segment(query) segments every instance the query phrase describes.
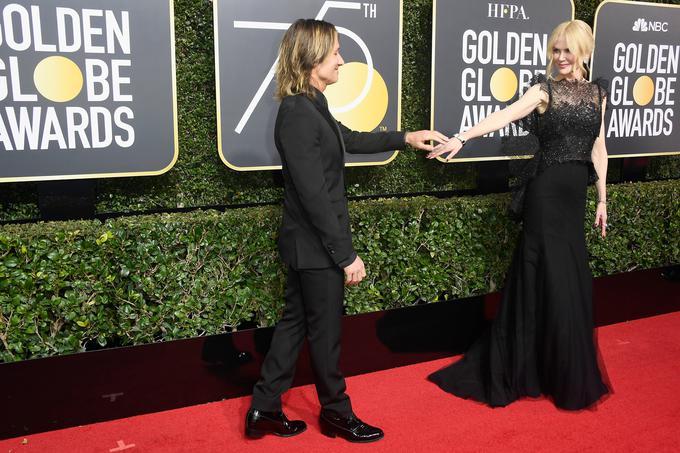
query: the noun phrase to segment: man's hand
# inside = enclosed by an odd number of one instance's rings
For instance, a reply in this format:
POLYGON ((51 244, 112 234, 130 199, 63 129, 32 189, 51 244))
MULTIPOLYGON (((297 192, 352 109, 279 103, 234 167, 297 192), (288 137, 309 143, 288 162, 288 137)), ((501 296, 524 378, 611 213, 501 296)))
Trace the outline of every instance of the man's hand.
POLYGON ((405 134, 405 142, 412 147, 418 149, 430 152, 433 151, 434 147, 426 142, 434 141, 438 143, 445 143, 449 139, 438 131, 424 130, 419 131, 409 132, 405 134))
POLYGON ((366 275, 364 264, 361 258, 357 256, 353 263, 348 266, 344 268, 345 276, 345 285, 351 286, 359 284, 366 275))

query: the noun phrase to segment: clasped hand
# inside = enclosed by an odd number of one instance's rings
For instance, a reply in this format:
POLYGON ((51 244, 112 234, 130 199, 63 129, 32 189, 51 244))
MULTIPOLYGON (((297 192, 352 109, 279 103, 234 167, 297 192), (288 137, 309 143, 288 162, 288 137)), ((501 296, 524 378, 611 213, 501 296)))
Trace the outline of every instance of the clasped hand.
POLYGON ((432 152, 437 148, 427 143, 433 141, 442 144, 447 142, 448 138, 443 134, 437 131, 431 130, 419 130, 421 131, 408 132, 405 136, 405 142, 410 146, 414 148, 430 152, 432 152))
POLYGON ((428 159, 432 159, 442 155, 447 154, 445 158, 447 161, 454 157, 460 150, 463 146, 463 144, 460 140, 455 137, 451 137, 437 146, 426 156, 428 159))

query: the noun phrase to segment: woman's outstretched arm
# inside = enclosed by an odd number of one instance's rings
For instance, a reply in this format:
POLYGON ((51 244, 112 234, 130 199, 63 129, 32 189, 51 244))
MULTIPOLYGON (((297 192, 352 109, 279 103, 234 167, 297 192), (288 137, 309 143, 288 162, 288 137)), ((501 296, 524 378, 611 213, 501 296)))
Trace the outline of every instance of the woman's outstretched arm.
MULTIPOLYGON (((512 104, 505 108, 495 112, 485 118, 469 130, 458 135, 464 140, 467 140, 482 136, 489 133, 500 129, 512 122, 525 117, 542 104, 547 106, 548 100, 548 94, 541 89, 540 85, 534 85, 527 90, 522 97, 512 104)), ((453 136, 449 141, 434 148, 434 150, 426 156, 431 159, 446 154, 446 160, 451 159, 463 146, 462 141, 453 136)))

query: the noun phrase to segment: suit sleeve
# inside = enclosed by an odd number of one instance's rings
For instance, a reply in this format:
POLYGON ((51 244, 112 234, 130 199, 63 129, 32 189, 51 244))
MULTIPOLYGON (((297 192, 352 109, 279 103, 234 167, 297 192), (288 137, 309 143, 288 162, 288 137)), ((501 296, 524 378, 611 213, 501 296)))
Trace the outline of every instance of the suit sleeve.
POLYGON ((399 149, 404 149, 406 145, 405 140, 405 132, 401 131, 379 132, 360 132, 354 131, 348 128, 341 123, 338 123, 341 131, 347 152, 353 154, 368 154, 384 152, 399 149))
POLYGON ((325 179, 320 147, 320 130, 317 118, 303 108, 294 108, 284 114, 279 129, 279 138, 282 148, 286 166, 302 206, 310 222, 318 233, 323 245, 336 265, 343 268, 352 263, 357 256, 352 244, 351 233, 342 227, 332 207, 327 184, 325 179))

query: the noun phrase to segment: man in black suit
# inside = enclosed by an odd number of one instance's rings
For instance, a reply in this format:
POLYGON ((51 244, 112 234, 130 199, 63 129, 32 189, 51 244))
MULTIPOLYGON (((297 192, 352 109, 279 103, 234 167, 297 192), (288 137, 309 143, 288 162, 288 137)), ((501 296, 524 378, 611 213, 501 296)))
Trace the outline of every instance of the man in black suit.
POLYGON ((291 437, 307 429, 304 421, 289 421, 281 410, 281 396, 291 385, 298 356, 304 337, 308 337, 317 392, 322 408, 320 415, 321 430, 327 437, 339 436, 353 442, 368 442, 382 439, 383 431, 361 421, 353 413, 343 377, 338 368, 344 285, 357 285, 366 275, 364 264, 353 248, 344 182, 344 153, 375 153, 404 148, 407 144, 423 150, 432 150, 429 141, 445 142, 448 138, 435 131, 369 133, 355 132, 336 122, 330 113, 323 92, 327 86, 338 81, 338 68, 344 63, 340 55, 337 31, 333 25, 323 21, 299 19, 287 30, 281 43, 277 68, 277 95, 281 100, 275 127, 275 142, 282 161, 284 182, 284 208, 279 240, 280 253, 288 268, 285 311, 275 330, 270 349, 262 366, 262 376, 255 386, 251 407, 246 417, 246 436, 256 438, 269 434, 291 437))

